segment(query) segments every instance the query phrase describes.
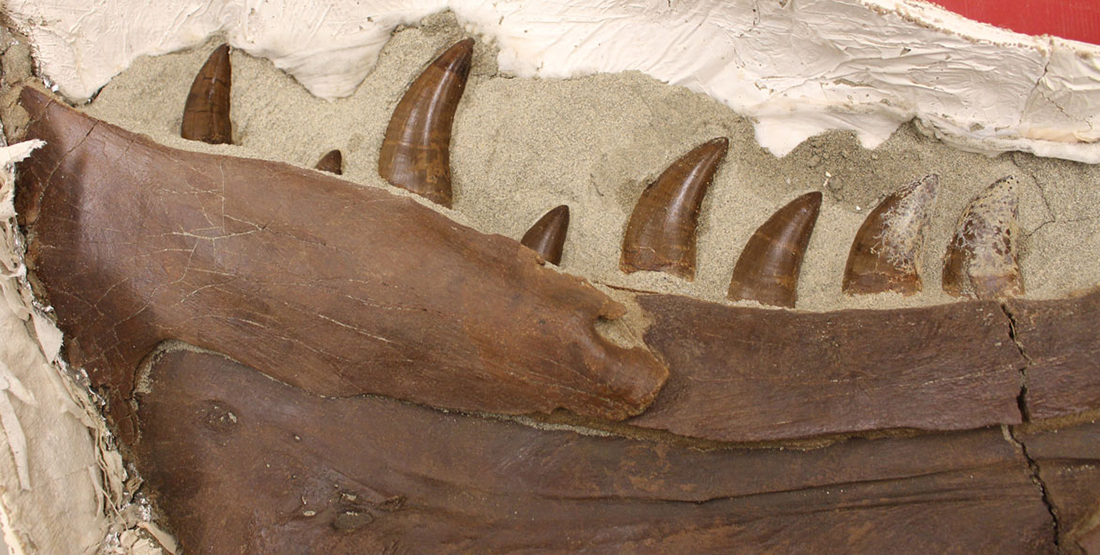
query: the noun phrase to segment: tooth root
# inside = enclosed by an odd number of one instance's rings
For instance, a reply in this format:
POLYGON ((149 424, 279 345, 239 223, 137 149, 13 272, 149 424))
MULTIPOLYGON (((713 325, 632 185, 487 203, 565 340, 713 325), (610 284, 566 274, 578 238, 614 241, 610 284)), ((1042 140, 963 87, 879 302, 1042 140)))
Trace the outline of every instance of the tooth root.
POLYGON ((466 39, 452 46, 431 63, 413 83, 395 109, 384 138, 379 161, 379 174, 390 183, 422 196, 438 204, 448 207, 452 205, 451 175, 449 165, 449 148, 453 118, 466 84, 472 57, 473 39, 466 39))
POLYGON ((694 279, 696 231, 700 206, 719 164, 728 150, 728 138, 714 139, 695 148, 675 162, 644 190, 628 223, 624 240, 620 268, 627 273, 644 270, 665 272, 690 281, 694 279))
POLYGON ((1010 176, 998 180, 976 197, 965 210, 957 225, 956 232, 947 249, 942 281, 944 291, 954 296, 990 299, 1019 296, 1025 293, 1017 258, 1018 216, 1018 200, 1016 190, 1016 179, 1010 176))
POLYGON ((857 233, 849 253, 842 284, 843 291, 849 295, 891 292, 911 295, 922 291, 920 268, 926 230, 930 222, 939 184, 938 176, 933 174, 908 184, 885 198, 868 216, 857 233))
POLYGON ((329 172, 338 175, 342 175, 343 162, 342 158, 342 154, 340 150, 334 149, 325 154, 317 163, 314 167, 318 170, 329 172))
POLYGON ((753 233, 737 261, 727 296, 732 300, 752 300, 767 305, 794 308, 797 297, 797 284, 804 253, 809 241, 819 213, 822 197, 821 192, 811 192, 797 198, 779 210, 753 233))
POLYGON ((560 264, 570 217, 568 205, 561 205, 548 212, 529 229, 522 238, 521 243, 535 251, 546 261, 556 265, 560 264))
POLYGON ((231 69, 228 45, 223 44, 211 54, 196 76, 193 82, 185 104, 181 128, 181 137, 186 139, 206 142, 212 144, 228 144, 232 142, 232 125, 230 117, 230 103, 231 69))

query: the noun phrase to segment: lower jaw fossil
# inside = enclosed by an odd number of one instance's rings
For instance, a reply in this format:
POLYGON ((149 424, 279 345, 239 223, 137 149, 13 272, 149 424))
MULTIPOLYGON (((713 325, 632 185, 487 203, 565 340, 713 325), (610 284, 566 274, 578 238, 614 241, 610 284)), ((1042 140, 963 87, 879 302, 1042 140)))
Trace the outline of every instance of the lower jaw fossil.
POLYGON ((597 319, 621 317, 624 308, 579 278, 556 272, 520 243, 468 229, 410 199, 287 165, 174 150, 80 114, 32 88, 20 97, 31 119, 25 136, 48 141, 22 168, 17 203, 29 239, 28 262, 69 339, 67 356, 109 394, 111 415, 188 550, 203 554, 234 546, 250 553, 386 550, 470 552, 525 551, 749 552, 880 553, 1054 553, 1056 544, 1089 546, 1096 505, 1097 425, 1085 423, 1100 407, 1100 375, 1097 371, 1099 293, 1057 301, 968 301, 926 308, 813 313, 736 307, 659 294, 626 295, 653 323, 632 348, 613 344, 595 331, 597 319), (600 438, 440 412, 362 396, 366 392, 445 409, 502 414, 544 413, 561 407, 586 418, 584 425, 652 439, 600 438), (813 451, 732 448, 736 442, 770 443, 907 429, 944 432, 907 438, 848 441, 813 451), (139 395, 135 391, 138 364, 166 339, 178 339, 232 357, 271 378, 213 355, 170 353, 154 358, 139 395), (1059 433, 1034 431, 1047 418, 1059 433), (1001 424, 1012 431, 969 430, 1001 424))

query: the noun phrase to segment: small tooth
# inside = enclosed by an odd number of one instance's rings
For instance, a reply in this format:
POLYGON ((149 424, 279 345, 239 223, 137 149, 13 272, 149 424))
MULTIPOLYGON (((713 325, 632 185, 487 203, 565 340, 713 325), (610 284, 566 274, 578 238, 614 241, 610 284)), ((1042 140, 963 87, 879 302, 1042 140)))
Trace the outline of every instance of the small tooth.
POLYGON ((811 236, 820 208, 823 194, 815 191, 800 196, 779 210, 753 233, 748 241, 735 266, 727 298, 734 300, 753 300, 762 304, 793 308, 797 298, 797 284, 804 253, 811 236))
POLYGON ((466 39, 452 46, 431 63, 413 83, 395 108, 383 141, 379 162, 379 174, 390 183, 422 196, 438 204, 448 207, 452 205, 451 173, 449 166, 449 148, 453 118, 465 87, 472 60, 473 39, 466 39))
POLYGON ((930 222, 939 184, 938 175, 932 174, 908 184, 885 198, 867 217, 857 233, 847 261, 842 287, 844 292, 851 295, 890 292, 912 295, 922 290, 920 268, 926 229, 930 222))
POLYGON ((336 174, 337 175, 342 175, 342 169, 343 165, 342 154, 340 150, 334 149, 325 154, 317 163, 315 166, 316 169, 336 174))
POLYGON ((1018 201, 1016 191, 1016 180, 1012 175, 998 180, 977 196, 965 210, 957 225, 955 235, 947 249, 943 273, 943 290, 951 295, 991 299, 1022 295, 1024 291, 1017 258, 1018 216, 1018 201))
POLYGON ((231 69, 228 45, 223 44, 211 54, 194 79, 185 104, 181 129, 181 137, 213 144, 228 144, 232 142, 232 125, 230 117, 230 103, 231 69))
POLYGON ((700 206, 719 164, 728 150, 728 139, 723 137, 714 139, 695 148, 675 162, 644 190, 628 223, 624 240, 620 268, 627 273, 643 270, 662 271, 690 281, 694 279, 696 231, 700 206))
POLYGON ((562 253, 570 218, 568 205, 561 205, 548 212, 529 229, 522 238, 521 243, 535 251, 546 261, 556 265, 560 264, 562 253))

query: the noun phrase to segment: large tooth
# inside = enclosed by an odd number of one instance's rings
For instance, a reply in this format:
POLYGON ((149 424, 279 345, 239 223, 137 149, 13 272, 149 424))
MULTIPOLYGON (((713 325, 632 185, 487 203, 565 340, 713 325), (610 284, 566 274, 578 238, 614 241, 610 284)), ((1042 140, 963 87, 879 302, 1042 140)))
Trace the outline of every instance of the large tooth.
POLYGON ((211 54, 194 79, 185 104, 181 128, 181 137, 213 144, 228 144, 232 142, 232 123, 230 117, 230 103, 231 69, 228 45, 223 44, 211 54))
POLYGON ((842 288, 846 294, 867 294, 889 292, 911 295, 921 291, 920 262, 922 255, 926 229, 930 221, 939 185, 938 175, 932 174, 905 186, 886 197, 868 216, 857 233, 851 248, 844 274, 842 288))
POLYGON ((723 137, 714 139, 695 148, 675 162, 644 190, 636 206, 626 229, 620 266, 624 272, 630 273, 641 270, 661 271, 689 280, 694 279, 696 231, 700 206, 719 164, 727 152, 729 140, 723 137))
POLYGON ((947 249, 942 279, 944 291, 951 295, 991 299, 1022 295, 1024 291, 1017 258, 1018 216, 1018 201, 1016 191, 1016 180, 1012 175, 998 180, 973 199, 959 220, 954 237, 947 249))
POLYGON ((332 173, 338 175, 342 175, 342 169, 343 165, 342 154, 340 150, 334 149, 325 154, 316 164, 315 169, 332 173))
POLYGON ((560 263, 570 218, 569 207, 565 205, 561 205, 548 212, 541 218, 526 232, 521 241, 522 244, 534 250, 546 261, 556 265, 560 263))
POLYGON ((818 216, 823 194, 815 191, 800 196, 779 210, 754 232, 747 243, 735 266, 727 297, 732 300, 753 300, 762 304, 793 308, 797 298, 797 283, 804 254, 818 216))
POLYGON ((403 188, 444 206, 451 207, 452 201, 451 176, 449 165, 449 148, 453 118, 465 87, 472 60, 473 39, 465 39, 452 46, 431 63, 413 83, 398 104, 389 123, 382 145, 379 162, 379 175, 394 185, 403 188))

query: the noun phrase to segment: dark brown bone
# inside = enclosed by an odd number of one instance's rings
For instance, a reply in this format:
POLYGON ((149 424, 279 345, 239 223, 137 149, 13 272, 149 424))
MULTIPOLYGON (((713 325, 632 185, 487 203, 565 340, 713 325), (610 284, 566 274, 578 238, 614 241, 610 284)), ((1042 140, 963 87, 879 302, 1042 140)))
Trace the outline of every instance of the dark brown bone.
POLYGON ((958 223, 955 235, 946 252, 942 281, 944 291, 951 295, 987 299, 1018 296, 1025 293, 1017 259, 1017 240, 1019 233, 1017 217, 1018 207, 1015 178, 1010 176, 998 180, 977 196, 965 210, 958 223))
POLYGON ((315 169, 332 173, 338 175, 342 175, 343 162, 341 150, 335 149, 325 154, 316 164, 315 169))
POLYGON ((753 233, 737 261, 727 296, 732 300, 753 300, 766 305, 794 308, 797 298, 797 285, 803 257, 819 213, 822 197, 821 192, 810 192, 797 198, 779 210, 753 233))
POLYGON ((533 225, 525 234, 520 243, 535 251, 546 261, 556 265, 560 264, 565 240, 569 223, 569 206, 561 205, 548 212, 533 225))
POLYGON ((413 83, 396 107, 385 134, 379 160, 379 174, 391 184, 408 190, 446 207, 452 207, 451 174, 449 164, 449 150, 452 124, 455 112, 464 90, 472 59, 473 39, 466 39, 455 44, 433 61, 413 83))
POLYGON ((595 320, 620 316, 624 308, 583 280, 542 266, 535 253, 513 240, 464 227, 409 198, 283 164, 174 150, 81 114, 30 88, 20 98, 31 119, 26 136, 47 141, 21 167, 18 207, 30 236, 28 258, 69 339, 69 361, 88 370, 95 386, 111 386, 112 412, 124 430, 134 368, 156 343, 171 337, 225 353, 274 377, 316 393, 339 395, 377 393, 442 407, 504 413, 526 413, 563 407, 578 413, 617 420, 636 413, 649 404, 668 373, 646 350, 620 348, 595 333, 595 320))
POLYGON ((812 553, 816 555, 947 554, 1054 555, 1053 521, 1020 451, 997 429, 908 438, 851 441, 818 450, 728 449, 702 451, 665 444, 536 429, 513 423, 438 412, 381 398, 327 399, 309 395, 214 355, 180 352, 166 355, 150 372, 148 392, 138 398, 142 437, 137 447, 138 467, 185 549, 192 554, 382 553, 699 554, 812 553))
POLYGON ((622 271, 630 273, 641 270, 662 271, 687 280, 694 280, 696 231, 701 204, 718 166, 728 150, 728 138, 714 139, 697 147, 676 161, 643 191, 627 226, 620 265, 622 271))
POLYGON ((1071 415, 1100 409, 1100 311, 1100 289, 1076 298, 1053 300, 1005 300, 1006 309, 1013 319, 1014 338, 1020 348, 1028 357, 1028 386, 1025 399, 1030 417, 1037 420, 1071 415))
POLYGON ((890 292, 912 295, 921 291, 920 264, 923 252, 925 230, 930 222, 939 183, 938 176, 933 174, 911 183, 886 197, 868 216, 857 233, 848 257, 842 284, 843 291, 848 294, 868 294, 890 292))
POLYGON ((1058 516, 1060 544, 1069 553, 1077 553, 1068 549, 1072 545, 1078 545, 1086 555, 1096 555, 1100 546, 1100 528, 1097 523, 1100 518, 1100 422, 1092 422, 1076 426, 1044 431, 1027 431, 1016 435, 1026 447, 1028 455, 1035 463, 1053 512, 1058 516))
POLYGON ((805 313, 723 305, 674 296, 642 294, 637 300, 655 321, 645 333, 645 342, 669 365, 670 379, 652 406, 628 423, 687 436, 726 441, 765 441, 891 429, 956 430, 1019 422, 1020 369, 1027 363, 1011 339, 1009 320, 994 301, 978 301, 909 309, 883 310, 848 310, 820 313, 805 313))
POLYGON ((223 44, 211 54, 194 79, 185 104, 181 128, 181 138, 214 144, 232 144, 232 123, 230 117, 230 103, 231 69, 228 45, 223 44))

